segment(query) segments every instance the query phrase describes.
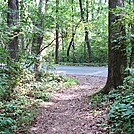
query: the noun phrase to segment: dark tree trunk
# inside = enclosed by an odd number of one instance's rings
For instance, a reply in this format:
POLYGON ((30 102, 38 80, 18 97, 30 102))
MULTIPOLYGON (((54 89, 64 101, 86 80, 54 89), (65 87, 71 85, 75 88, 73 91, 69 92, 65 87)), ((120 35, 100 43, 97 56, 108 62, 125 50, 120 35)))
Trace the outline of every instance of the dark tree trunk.
MULTIPOLYGON (((125 28, 124 24, 121 24, 118 22, 117 21, 122 18, 123 14, 119 16, 111 12, 109 12, 109 21, 108 28, 109 32, 108 49, 108 77, 107 82, 105 86, 102 90, 103 93, 107 93, 113 89, 114 88, 115 90, 118 86, 123 84, 123 80, 125 76, 125 70, 127 66, 127 57, 126 53, 125 38, 125 28), (112 24, 115 23, 114 25, 112 24)), ((123 6, 124 8, 124 0, 109 0, 109 9, 115 9, 117 6, 122 8, 123 6)))
POLYGON ((55 63, 58 64, 59 60, 59 53, 58 55, 59 47, 59 38, 58 40, 59 36, 59 29, 58 31, 59 27, 58 23, 56 23, 56 42, 55 55, 55 63))
MULTIPOLYGON (((131 41, 130 39, 131 43, 131 49, 130 62, 129 67, 131 68, 134 62, 134 37, 132 36, 131 36, 131 41)), ((134 34, 134 25, 132 23, 131 25, 131 35, 132 35, 134 34)))
POLYGON ((87 61, 91 62, 92 61, 92 57, 91 48, 88 35, 88 30, 86 26, 85 29, 85 42, 87 46, 89 58, 89 60, 87 61))
POLYGON ((65 51, 64 42, 64 32, 62 28, 62 38, 61 36, 62 42, 62 60, 64 63, 64 49, 65 51))
POLYGON ((59 52, 58 54, 59 48, 59 30, 58 17, 58 10, 59 6, 58 8, 59 4, 59 0, 56 0, 56 41, 55 54, 55 63, 58 64, 59 60, 59 52))
MULTIPOLYGON (((85 30, 85 38, 84 51, 84 56, 86 59, 86 51, 85 47, 87 46, 88 54, 89 58, 88 59, 89 63, 92 59, 91 47, 90 44, 89 39, 88 35, 89 37, 88 32, 89 34, 88 29, 86 26, 84 30, 85 30)), ((86 18, 84 21, 84 14, 82 4, 82 0, 79 0, 80 9, 81 13, 81 19, 85 24, 85 22, 88 23, 88 12, 89 14, 88 9, 88 0, 86 0, 86 18)))
POLYGON ((81 14, 81 18, 83 22, 84 20, 84 13, 82 5, 82 0, 79 0, 80 10, 81 14))
MULTIPOLYGON (((71 46, 73 47, 73 62, 75 61, 74 58, 75 60, 74 48, 75 50, 74 43, 74 39, 76 32, 76 30, 78 25, 76 25, 75 30, 73 26, 72 24, 72 27, 72 37, 67 50, 67 59, 68 63, 69 61, 70 56, 69 58, 71 46)), ((73 0, 72 1, 72 15, 73 13, 74 12, 73 1, 73 0)), ((72 23, 73 25, 74 21, 74 16, 73 14, 72 16, 72 23)))
MULTIPOLYGON (((89 35, 88 32, 89 34, 88 29, 89 28, 85 27, 85 42, 87 46, 89 58, 89 62, 92 61, 92 56, 90 43, 89 39, 89 35)), ((88 0, 86 2, 86 23, 88 23, 88 12, 89 14, 88 9, 88 0)))
MULTIPOLYGON (((131 40, 130 38, 131 44, 131 50, 130 61, 129 66, 130 68, 133 67, 134 59, 134 37, 132 35, 134 35, 134 24, 130 24, 131 33, 131 40)), ((130 3, 128 4, 133 5, 134 4, 134 0, 128 2, 130 3)))
MULTIPOLYGON (((72 37, 67 50, 67 60, 69 63, 69 55, 71 47, 71 46, 74 46, 74 41, 75 33, 72 33, 72 37)), ((73 47, 73 48, 74 48, 75 47, 73 47)))
POLYGON ((17 24, 19 17, 18 4, 18 0, 8 0, 8 8, 7 19, 7 23, 9 28, 9 32, 12 32, 12 36, 10 36, 10 40, 8 44, 8 46, 9 56, 14 59, 17 57, 18 47, 18 33, 19 31, 16 27, 16 30, 12 31, 11 30, 12 26, 17 26, 17 24))
POLYGON ((94 11, 93 13, 94 9, 94 1, 95 0, 91 1, 91 7, 92 5, 91 12, 91 16, 93 20, 94 17, 94 11))

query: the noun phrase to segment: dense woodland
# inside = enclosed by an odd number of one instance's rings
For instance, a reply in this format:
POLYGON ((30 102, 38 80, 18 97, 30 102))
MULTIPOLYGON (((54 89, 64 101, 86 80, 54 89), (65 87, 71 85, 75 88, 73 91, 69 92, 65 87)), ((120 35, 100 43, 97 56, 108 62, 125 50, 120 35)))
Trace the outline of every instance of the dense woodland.
POLYGON ((134 0, 60 0, 0 0, 0 133, 5 134, 18 132, 22 126, 29 125, 34 115, 35 108, 38 104, 39 99, 46 100, 47 98, 47 89, 71 85, 72 84, 77 83, 77 81, 71 78, 65 78, 62 76, 58 76, 54 74, 44 73, 43 66, 47 65, 48 69, 52 69, 54 64, 71 64, 100 65, 108 65, 108 76, 106 85, 97 95, 103 95, 108 94, 110 104, 109 109, 109 120, 111 127, 111 131, 117 133, 132 134, 134 130, 134 84, 134 4, 134 0), (30 105, 31 109, 28 108, 30 105))

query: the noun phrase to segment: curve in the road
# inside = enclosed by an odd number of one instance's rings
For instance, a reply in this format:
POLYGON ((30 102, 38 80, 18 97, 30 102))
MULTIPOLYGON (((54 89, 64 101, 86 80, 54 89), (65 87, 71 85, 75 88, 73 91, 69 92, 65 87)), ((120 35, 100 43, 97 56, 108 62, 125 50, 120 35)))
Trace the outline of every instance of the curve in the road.
POLYGON ((87 75, 100 76, 107 77, 108 71, 107 67, 95 67, 89 66, 91 67, 87 66, 53 66, 56 68, 55 72, 57 73, 66 74, 70 74, 83 75, 87 75))

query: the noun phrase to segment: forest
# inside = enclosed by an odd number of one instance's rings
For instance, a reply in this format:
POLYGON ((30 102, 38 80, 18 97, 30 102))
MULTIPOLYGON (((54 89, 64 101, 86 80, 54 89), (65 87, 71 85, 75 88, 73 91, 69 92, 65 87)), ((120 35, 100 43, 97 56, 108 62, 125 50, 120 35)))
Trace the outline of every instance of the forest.
MULTIPOLYGON (((64 134, 82 134, 96 133, 105 134, 109 133, 118 134, 133 134, 134 130, 134 0, 51 0, 0 0, 0 134, 21 134, 34 133, 34 131, 39 134, 47 134, 51 133, 55 134, 59 133, 64 134), (69 108, 68 104, 73 105, 74 103, 77 108, 81 105, 78 111, 86 106, 83 98, 88 99, 88 105, 89 109, 88 115, 92 112, 92 116, 87 120, 86 125, 90 127, 85 129, 81 124, 83 120, 79 121, 79 127, 74 126, 77 121, 75 120, 71 127, 68 126, 68 131, 62 126, 59 130, 53 126, 47 126, 49 120, 56 124, 54 120, 58 121, 59 118, 54 116, 51 118, 45 115, 48 111, 44 111, 44 121, 46 117, 46 126, 40 127, 40 116, 38 117, 41 105, 48 102, 58 94, 60 94, 59 98, 63 95, 61 100, 56 99, 58 108, 64 102, 69 108), (96 66, 104 66, 108 67, 108 74, 107 78, 96 76, 77 76, 59 74, 55 73, 55 65, 59 66, 61 65, 89 67, 96 66), (74 102, 75 98, 66 103, 66 96, 77 94, 79 102, 74 102), (39 130, 29 130, 34 127, 39 125, 39 130), (95 124, 87 123, 94 116, 93 123, 95 124), (93 126, 97 126, 94 130, 93 126), (46 130, 47 127, 51 129, 46 130), (98 125, 98 120, 100 121, 98 125)), ((70 112, 69 119, 73 118, 71 115, 73 111, 71 106, 67 111, 70 112)), ((56 112, 55 106, 51 106, 52 110, 56 112)), ((59 113, 65 110, 62 106, 59 113)), ((59 124, 64 121, 64 118, 59 124)))

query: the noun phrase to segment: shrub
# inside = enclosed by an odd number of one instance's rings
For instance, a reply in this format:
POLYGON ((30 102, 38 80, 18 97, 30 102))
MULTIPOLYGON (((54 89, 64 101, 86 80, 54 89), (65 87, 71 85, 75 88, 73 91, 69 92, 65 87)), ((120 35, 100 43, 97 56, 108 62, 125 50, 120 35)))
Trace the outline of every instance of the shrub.
POLYGON ((125 134, 133 134, 134 130, 134 89, 133 91, 134 85, 134 81, 133 76, 128 76, 124 81, 124 85, 118 88, 118 90, 114 90, 109 93, 109 100, 111 101, 111 105, 109 110, 108 113, 108 118, 110 127, 110 131, 111 131, 118 134, 118 133, 125 134))

